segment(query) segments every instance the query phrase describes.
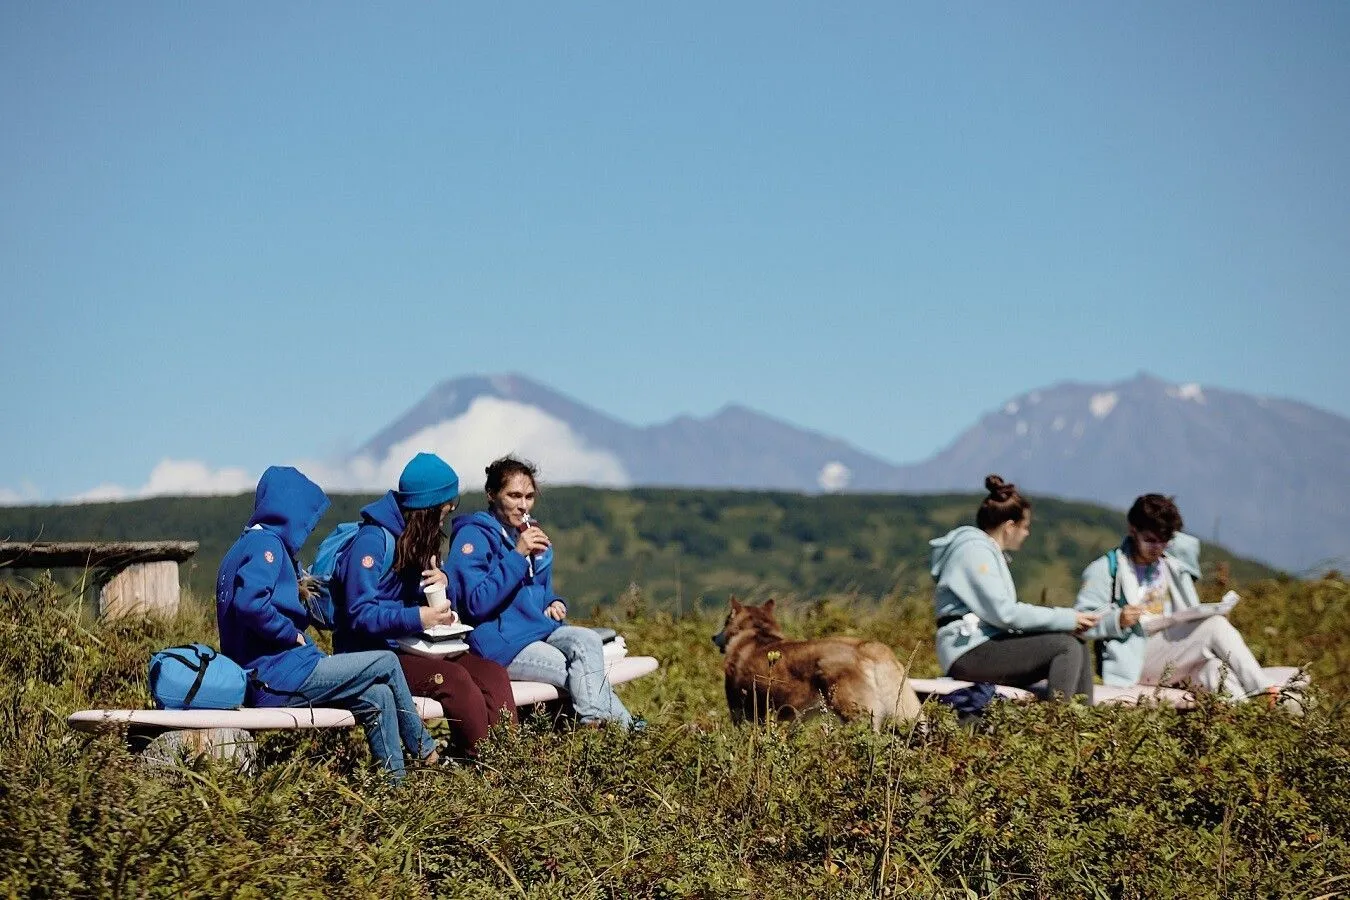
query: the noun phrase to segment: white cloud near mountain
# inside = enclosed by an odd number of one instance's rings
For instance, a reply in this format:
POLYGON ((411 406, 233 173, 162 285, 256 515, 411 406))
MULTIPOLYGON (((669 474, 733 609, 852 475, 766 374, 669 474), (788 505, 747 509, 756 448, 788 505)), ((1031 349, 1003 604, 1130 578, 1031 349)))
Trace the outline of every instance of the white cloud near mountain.
MULTIPOLYGON (((530 405, 492 397, 480 397, 461 415, 422 430, 392 446, 382 459, 358 457, 343 461, 300 461, 290 462, 329 492, 381 491, 394 487, 405 464, 418 452, 434 452, 452 464, 461 477, 461 491, 482 489, 486 464, 510 452, 540 464, 540 478, 547 483, 621 487, 632 481, 619 459, 609 451, 591 447, 564 422, 530 405)), ((201 461, 165 459, 155 466, 145 484, 134 488, 106 483, 71 498, 67 502, 96 502, 168 495, 228 495, 253 491, 260 473, 237 467, 215 468, 201 461)), ((37 489, 28 484, 23 491, 0 488, 0 504, 13 505, 38 501, 37 489)))
POLYGON ((540 467, 540 479, 548 483, 619 487, 632 483, 621 461, 610 451, 589 446, 567 423, 531 405, 485 395, 474 400, 462 415, 428 427, 391 446, 381 461, 362 456, 336 466, 315 463, 312 478, 329 490, 380 490, 395 486, 406 462, 419 452, 434 452, 452 464, 461 478, 461 491, 482 489, 485 468, 491 461, 509 453, 536 462, 540 467))
POLYGON ((16 489, 0 486, 0 506, 12 506, 25 505, 38 502, 40 495, 35 485, 25 482, 16 489))
POLYGON ((845 489, 852 480, 852 472, 844 463, 837 461, 830 461, 823 466, 817 476, 817 483, 820 488, 828 492, 836 492, 845 489))
POLYGON ((74 502, 95 502, 157 496, 194 496, 235 494, 254 489, 258 477, 239 467, 213 468, 206 463, 194 460, 163 459, 154 467, 146 483, 138 488, 131 489, 113 484, 103 484, 70 499, 74 502))

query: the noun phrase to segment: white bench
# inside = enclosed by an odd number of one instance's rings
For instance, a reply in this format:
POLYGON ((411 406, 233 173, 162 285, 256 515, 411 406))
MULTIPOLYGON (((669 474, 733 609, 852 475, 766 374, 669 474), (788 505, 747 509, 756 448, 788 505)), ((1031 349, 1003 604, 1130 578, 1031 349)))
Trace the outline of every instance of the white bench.
MULTIPOLYGON (((1153 704, 1168 705, 1180 709, 1191 709, 1195 704, 1194 694, 1189 690, 1142 684, 1125 686, 1095 685, 1094 700, 1096 704, 1117 705, 1134 705, 1153 704)), ((928 679, 910 678, 909 683, 920 696, 941 696, 969 686, 972 682, 945 677, 928 679)), ((1004 685, 995 685, 995 696, 1016 700, 1044 699, 1046 689, 1044 681, 1025 689, 1004 685)), ((1279 684, 1294 687, 1300 685, 1301 670, 1295 667, 1267 667, 1263 669, 1269 679, 1279 684)))
MULTIPOLYGON (((255 707, 229 710, 161 710, 93 709, 75 712, 67 718, 69 726, 79 731, 94 732, 117 726, 133 726, 179 730, 238 729, 250 731, 350 727, 357 725, 353 715, 349 710, 325 707, 301 708, 255 707)), ((607 659, 606 672, 611 684, 619 684, 650 674, 660 666, 656 658, 645 656, 607 659)), ((524 706, 561 699, 567 693, 552 685, 540 682, 512 681, 514 704, 524 706)), ((430 721, 445 718, 439 702, 418 696, 416 700, 422 719, 430 721)))

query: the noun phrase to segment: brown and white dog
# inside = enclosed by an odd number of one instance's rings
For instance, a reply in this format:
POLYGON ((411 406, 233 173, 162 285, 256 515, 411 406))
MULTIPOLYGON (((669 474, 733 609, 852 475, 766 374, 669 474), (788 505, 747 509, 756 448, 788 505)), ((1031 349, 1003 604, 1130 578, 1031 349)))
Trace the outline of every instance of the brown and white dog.
POLYGON ((712 639, 726 656, 724 668, 726 696, 733 721, 739 723, 748 718, 762 722, 770 710, 780 719, 790 719, 825 707, 846 720, 866 717, 878 731, 886 719, 912 720, 920 716, 920 703, 892 649, 877 641, 848 637, 828 637, 806 640, 788 640, 775 620, 773 599, 758 607, 744 605, 732 598, 730 612, 721 632, 712 639))

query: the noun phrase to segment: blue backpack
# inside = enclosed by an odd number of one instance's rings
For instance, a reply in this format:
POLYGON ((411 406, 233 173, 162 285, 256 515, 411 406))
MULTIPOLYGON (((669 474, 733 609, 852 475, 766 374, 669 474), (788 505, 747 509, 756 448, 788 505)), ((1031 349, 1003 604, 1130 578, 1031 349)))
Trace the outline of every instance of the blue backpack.
POLYGON ((243 706, 248 680, 245 671, 235 662, 207 645, 197 643, 160 650, 151 657, 148 672, 149 690, 157 708, 178 710, 195 709, 234 709, 243 706))
MULTIPOLYGON (((333 630, 336 622, 336 609, 333 595, 334 583, 348 551, 363 523, 357 522, 348 522, 337 525, 320 543, 315 560, 307 574, 318 581, 316 593, 305 601, 312 624, 324 630, 333 630)), ((388 529, 380 527, 385 539, 385 550, 381 578, 392 566, 395 550, 395 538, 388 529)))

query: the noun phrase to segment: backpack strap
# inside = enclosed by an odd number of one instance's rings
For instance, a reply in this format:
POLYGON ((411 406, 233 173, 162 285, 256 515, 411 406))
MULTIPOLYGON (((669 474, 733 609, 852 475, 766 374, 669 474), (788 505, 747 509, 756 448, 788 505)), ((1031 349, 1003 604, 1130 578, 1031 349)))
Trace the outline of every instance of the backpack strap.
POLYGON ((191 687, 184 698, 184 705, 190 707, 202 685, 209 664, 217 655, 215 651, 205 654, 197 647, 193 646, 189 648, 197 655, 198 663, 196 670, 197 674, 191 687))
MULTIPOLYGON (((246 676, 248 683, 255 691, 262 690, 274 695, 305 700, 304 707, 310 711, 310 725, 315 723, 314 701, 303 693, 284 690, 271 686, 258 677, 255 670, 246 670, 246 676)), ((290 709, 299 709, 299 707, 286 707, 290 709)))
MULTIPOLYGON (((1108 572, 1110 581, 1110 603, 1124 607, 1124 596, 1119 590, 1118 578, 1119 562, 1119 549, 1113 548, 1107 552, 1106 556, 1108 572)), ((1104 654, 1106 641, 1102 639, 1093 640, 1094 669, 1097 675, 1101 676, 1104 664, 1104 654)))
POLYGON ((1109 575, 1111 584, 1110 591, 1110 600, 1117 605, 1124 606, 1124 597, 1119 588, 1118 576, 1119 566, 1119 550, 1112 548, 1106 555, 1109 575))

